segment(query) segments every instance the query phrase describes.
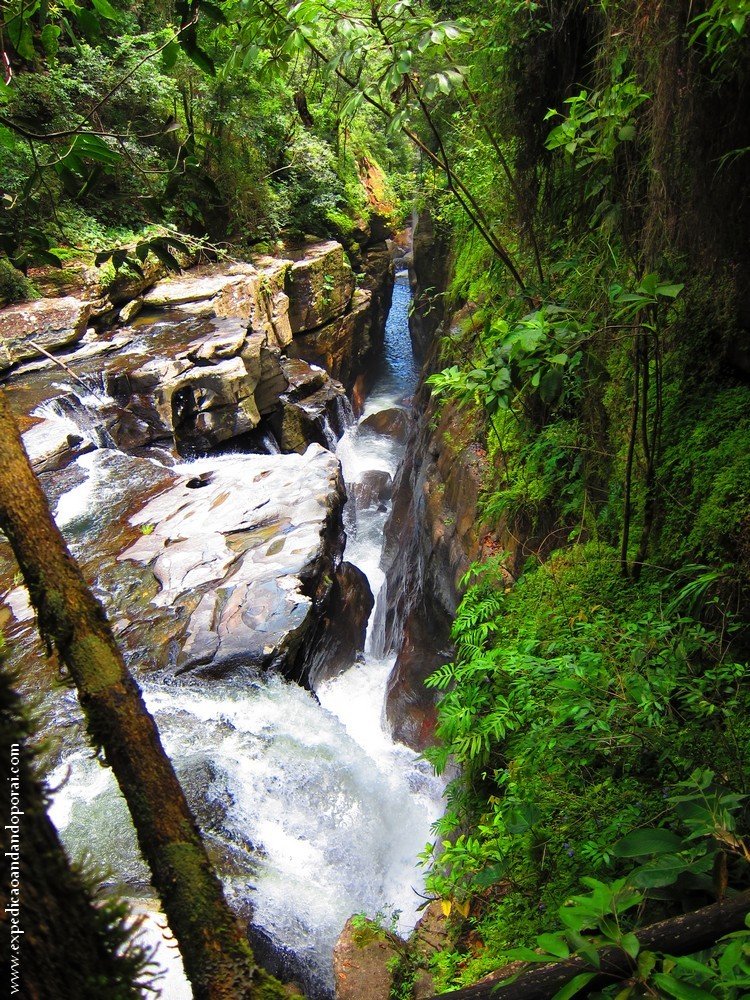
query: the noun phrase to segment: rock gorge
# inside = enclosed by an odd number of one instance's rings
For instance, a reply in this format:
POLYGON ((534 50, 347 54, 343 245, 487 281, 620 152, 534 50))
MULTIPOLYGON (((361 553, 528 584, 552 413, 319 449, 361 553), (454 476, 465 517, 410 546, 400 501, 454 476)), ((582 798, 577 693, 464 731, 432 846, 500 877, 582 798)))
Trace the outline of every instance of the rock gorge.
MULTIPOLYGON (((344 489, 336 459, 326 450, 343 433, 351 408, 345 393, 366 376, 380 345, 393 282, 393 264, 384 243, 362 253, 363 287, 356 291, 354 275, 340 243, 311 244, 283 259, 260 257, 247 264, 197 266, 176 277, 162 277, 120 308, 118 325, 110 326, 111 302, 69 296, 0 310, 0 334, 7 391, 25 428, 24 443, 52 498, 74 478, 83 492, 92 481, 112 480, 111 502, 80 539, 80 554, 101 595, 115 587, 122 612, 116 624, 121 642, 142 669, 194 670, 223 674, 241 659, 247 668, 273 666, 306 683, 318 643, 325 644, 328 675, 362 648, 369 599, 366 581, 342 562, 344 489), (171 448, 185 457, 229 448, 282 453, 234 460, 232 471, 209 458, 201 476, 155 465, 148 457, 151 448, 171 448), (334 601, 339 609, 358 607, 343 649, 321 626, 334 601)), ((6 601, 29 626, 22 588, 11 589, 6 601)))
MULTIPOLYGON (((408 288, 401 277, 396 319, 406 341, 384 346, 384 329, 393 290, 393 250, 382 244, 360 250, 358 283, 340 243, 313 243, 280 259, 258 257, 247 263, 195 265, 176 276, 154 275, 150 287, 137 286, 134 299, 66 295, 0 311, 6 390, 24 430, 24 443, 73 551, 109 612, 121 648, 154 705, 168 741, 181 712, 191 719, 204 698, 233 699, 256 687, 258 675, 281 675, 317 692, 324 705, 338 696, 328 682, 361 660, 380 571, 365 553, 366 574, 343 553, 347 533, 377 554, 393 491, 394 458, 404 450, 412 423, 408 408, 415 378, 406 355, 408 288), (352 420, 367 404, 353 452, 352 420), (367 393, 385 376, 384 388, 372 407, 367 393), (348 442, 343 453, 333 454, 343 434, 348 442), (163 704, 163 684, 177 685, 163 704)), ((251 825, 237 827, 244 791, 220 769, 180 757, 177 768, 204 830, 219 843, 249 843, 251 825), (216 796, 232 804, 215 812, 216 796)), ((330 995, 320 950, 304 972, 305 939, 245 902, 239 907, 252 921, 254 945, 268 967, 303 982, 310 997, 330 995)), ((374 730, 361 761, 346 765, 362 772, 362 789, 338 794, 371 795, 363 788, 379 781, 369 753, 415 773, 394 789, 408 815, 422 797, 420 824, 438 808, 441 784, 380 732, 379 693, 372 704, 374 730)), ((36 644, 32 611, 3 546, 4 625, 12 662, 26 663, 36 644)), ((384 645, 400 638, 383 607, 373 628, 377 690, 383 692, 393 664, 384 645)), ((110 822, 129 826, 106 786, 93 801, 113 816, 94 837, 101 850, 125 843, 110 822)), ((60 822, 76 842, 82 805, 74 778, 60 822)), ((117 846, 113 863, 135 887, 143 877, 129 847, 117 846)), ((331 944, 354 907, 344 896, 324 921, 331 944)), ((320 724, 310 717, 303 734, 290 735, 306 768, 314 767, 303 748, 320 724)), ((390 839, 359 848, 389 869, 390 839)), ((404 576, 404 599, 411 607, 425 581, 404 576)), ((397 864, 410 867, 428 832, 426 827, 397 864)), ((77 773, 75 742, 66 736, 64 756, 77 773)), ((395 736, 409 743, 411 721, 393 725, 395 736)), ((220 869, 246 866, 220 849, 220 869)), ((393 791, 379 793, 378 811, 387 808, 393 791)), ((79 780, 101 788, 96 771, 79 780)), ((409 473, 400 477, 401 504, 409 473)), ((388 535, 398 549, 394 519, 388 535)), ((40 663, 32 676, 51 672, 40 663)), ((412 450, 407 468, 421 460, 412 450)), ((412 556, 412 535, 403 557, 412 556)))

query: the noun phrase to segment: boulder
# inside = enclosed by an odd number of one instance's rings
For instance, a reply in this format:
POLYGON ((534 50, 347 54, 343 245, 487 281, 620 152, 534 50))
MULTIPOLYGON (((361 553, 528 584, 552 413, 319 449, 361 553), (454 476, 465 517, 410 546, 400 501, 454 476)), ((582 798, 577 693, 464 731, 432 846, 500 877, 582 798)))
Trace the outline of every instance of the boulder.
POLYGON ((289 299, 289 318, 293 335, 315 329, 343 314, 349 306, 355 287, 354 276, 341 245, 333 240, 305 248, 287 271, 285 289, 289 299))
POLYGON ((206 451, 217 444, 251 430, 261 421, 254 394, 257 383, 250 377, 242 360, 236 357, 205 367, 192 367, 165 379, 157 388, 155 394, 155 405, 165 424, 171 428, 178 453, 206 451))
POLYGON ((388 436, 393 438, 401 443, 405 443, 409 432, 409 416, 407 411, 398 407, 392 407, 372 413, 362 420, 359 426, 361 431, 367 431, 388 436))
POLYGON ((127 324, 133 320, 143 308, 144 304, 143 298, 139 297, 129 301, 123 306, 118 315, 118 321, 123 324, 127 324))
POLYGON ((92 309, 91 304, 73 296, 66 296, 61 298, 45 299, 13 305, 0 310, 0 372, 22 361, 43 356, 45 351, 53 352, 78 342, 84 336, 92 309))
MULTIPOLYGON (((177 643, 176 671, 196 670, 214 676, 240 669, 279 668, 289 675, 306 679, 309 638, 318 633, 317 623, 328 607, 335 570, 343 545, 340 517, 344 494, 337 460, 315 444, 303 455, 245 455, 203 460, 182 471, 173 471, 173 485, 148 501, 129 523, 145 532, 117 558, 146 568, 159 586, 150 603, 170 624, 163 637, 159 660, 163 664, 170 660, 164 641, 177 643)), ((125 642, 140 640, 138 617, 120 631, 125 642)), ((127 606, 122 610, 127 618, 132 612, 127 606)))
POLYGON ((393 981, 393 973, 390 966, 399 955, 399 944, 404 944, 380 929, 372 921, 366 921, 363 927, 357 918, 349 918, 334 948, 333 957, 335 992, 336 1000, 389 1000, 393 981))
POLYGON ((374 605, 374 599, 365 575, 358 567, 344 561, 336 571, 326 613, 319 621, 321 639, 315 644, 315 651, 308 663, 308 680, 313 689, 319 684, 349 669, 356 658, 364 649, 368 621, 374 605))
POLYGON ((311 443, 316 443, 324 447, 328 447, 321 424, 314 416, 307 413, 302 407, 295 405, 286 405, 272 418, 271 425, 274 436, 279 445, 280 449, 283 453, 303 453, 311 443))
POLYGON ((150 289, 158 281, 166 277, 169 272, 167 266, 150 254, 146 260, 140 263, 141 273, 124 268, 119 270, 113 279, 104 287, 99 287, 99 294, 104 295, 112 306, 122 305, 137 299, 150 289))
POLYGON ((58 471, 69 464, 82 454, 94 449, 95 443, 83 437, 75 425, 65 420, 45 419, 35 424, 23 434, 23 443, 33 467, 37 473, 53 471, 58 471))
POLYGON ((315 442, 331 450, 353 419, 351 408, 342 385, 329 377, 325 371, 298 359, 281 358, 280 364, 281 370, 287 382, 287 388, 277 399, 281 405, 271 417, 271 428, 283 452, 303 452, 309 444, 315 442))
POLYGON ((350 497, 354 502, 356 510, 367 508, 377 508, 387 504, 391 498, 393 489, 393 481, 389 472, 382 470, 368 470, 358 480, 348 486, 350 497))

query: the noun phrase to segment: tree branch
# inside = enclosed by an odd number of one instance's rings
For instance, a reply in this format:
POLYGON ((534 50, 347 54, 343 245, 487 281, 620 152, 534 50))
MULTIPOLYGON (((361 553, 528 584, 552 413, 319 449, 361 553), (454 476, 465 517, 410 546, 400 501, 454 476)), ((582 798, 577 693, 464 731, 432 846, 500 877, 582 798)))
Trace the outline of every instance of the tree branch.
MULTIPOLYGON (((744 892, 732 898, 655 924, 636 932, 642 950, 661 952, 676 956, 688 955, 713 946, 721 937, 745 927, 745 918, 750 910, 750 892, 744 892)), ((461 990, 440 994, 439 1000, 547 1000, 578 975, 596 970, 583 959, 579 957, 522 972, 514 981, 502 984, 503 970, 492 974, 492 979, 461 990)), ((635 962, 624 952, 614 947, 600 951, 601 966, 600 973, 587 985, 587 990, 599 989, 615 981, 628 979, 633 975, 635 962)))

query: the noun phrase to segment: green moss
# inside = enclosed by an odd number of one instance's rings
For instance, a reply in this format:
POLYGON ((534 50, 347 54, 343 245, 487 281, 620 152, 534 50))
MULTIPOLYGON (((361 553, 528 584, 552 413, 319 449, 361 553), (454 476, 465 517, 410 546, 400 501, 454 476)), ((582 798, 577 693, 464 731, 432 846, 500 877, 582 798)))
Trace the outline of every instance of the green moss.
POLYGON ((0 306, 19 302, 38 297, 38 293, 33 284, 24 274, 16 269, 5 256, 0 256, 0 306))
POLYGON ((95 695, 120 682, 123 678, 122 668, 111 645, 96 635, 88 634, 76 641, 75 646, 71 648, 71 654, 74 659, 74 668, 77 675, 75 679, 84 695, 95 695))
POLYGON ((452 302, 473 301, 481 301, 494 294, 496 287, 492 254, 484 240, 471 228, 462 225, 462 231, 456 235, 455 244, 457 248, 453 261, 453 272, 448 291, 448 295, 452 302))
POLYGON ((281 983, 262 969, 258 969, 254 977, 254 994, 257 1000, 304 1000, 304 997, 293 989, 281 983))
MULTIPOLYGON (((739 386, 724 390, 713 396, 705 395, 681 411, 680 435, 674 434, 664 454, 663 473, 668 499, 665 504, 665 522, 661 540, 661 550, 672 563, 676 560, 723 562, 741 555, 746 569, 750 571, 749 554, 737 551, 750 523, 750 387, 739 386)), ((675 424, 679 414, 674 414, 675 424)))

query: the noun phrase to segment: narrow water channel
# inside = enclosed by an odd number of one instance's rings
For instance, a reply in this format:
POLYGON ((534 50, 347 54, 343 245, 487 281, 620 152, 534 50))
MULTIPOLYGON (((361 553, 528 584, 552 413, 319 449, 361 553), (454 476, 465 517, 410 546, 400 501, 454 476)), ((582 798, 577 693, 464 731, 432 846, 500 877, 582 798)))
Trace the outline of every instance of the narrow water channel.
MULTIPOLYGON (((382 723, 385 686, 393 660, 374 657, 372 627, 365 655, 340 676, 322 684, 316 696, 274 674, 252 680, 205 680, 169 685, 144 682, 144 695, 198 818, 233 905, 252 918, 256 948, 281 974, 295 979, 311 998, 332 996, 331 950, 346 920, 353 912, 399 912, 399 929, 407 932, 416 920, 421 878, 415 862, 441 809, 441 786, 424 761, 388 737, 382 723)), ((417 381, 407 322, 410 294, 406 275, 399 275, 387 327, 384 357, 361 419, 347 430, 337 447, 350 498, 345 509, 347 544, 345 558, 362 568, 376 597, 382 583, 379 561, 389 504, 389 481, 395 472, 404 447, 396 437, 373 430, 372 414, 406 408, 417 381)), ((109 771, 101 767, 84 748, 66 753, 50 783, 60 784, 51 815, 73 855, 89 853, 149 909, 148 874, 139 857, 129 815, 109 771)), ((191 996, 174 949, 159 948, 159 962, 168 969, 161 994, 170 1000, 191 996)), ((158 932, 152 922, 148 934, 158 944, 158 932)))

